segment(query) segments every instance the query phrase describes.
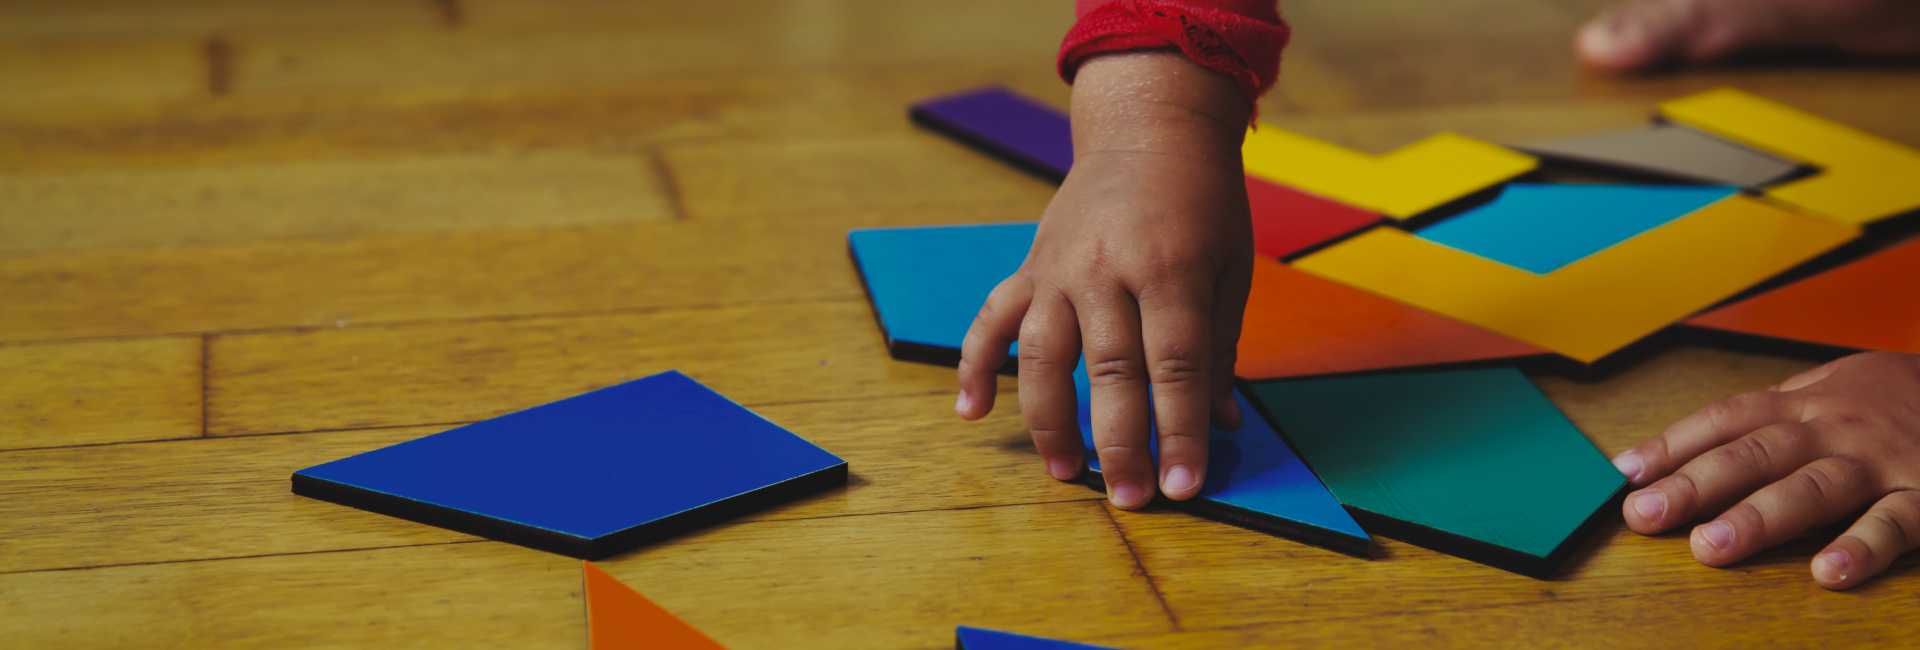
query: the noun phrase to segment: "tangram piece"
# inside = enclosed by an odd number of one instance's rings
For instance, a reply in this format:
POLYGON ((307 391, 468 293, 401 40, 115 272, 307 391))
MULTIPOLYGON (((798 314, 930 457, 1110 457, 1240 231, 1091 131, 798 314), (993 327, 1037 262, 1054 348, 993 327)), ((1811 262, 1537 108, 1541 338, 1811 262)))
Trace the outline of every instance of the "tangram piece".
POLYGON ((1863 225, 1920 209, 1920 182, 1920 151, 1761 97, 1730 88, 1722 88, 1663 103, 1659 109, 1665 118, 1781 156, 1805 161, 1821 168, 1820 173, 1767 189, 1767 195, 1848 224, 1863 225))
POLYGON ((1615 169, 1634 174, 1656 176, 1688 182, 1758 188, 1777 182, 1798 172, 1801 165, 1679 125, 1655 124, 1626 129, 1521 145, 1517 149, 1545 158, 1563 160, 1586 166, 1615 169))
POLYGON ((1454 249, 1396 229, 1377 228, 1296 261, 1297 268, 1493 330, 1590 364, 1703 308, 1855 238, 1859 228, 1804 215, 1743 196, 1733 196, 1542 276, 1454 249))
POLYGON ((294 493, 584 559, 598 559, 671 534, 843 484, 849 473, 846 462, 674 370, 301 470, 291 477, 294 493))
MULTIPOLYGON (((1373 548, 1369 537, 1238 388, 1234 391, 1243 415, 1243 425, 1236 431, 1212 430, 1207 476, 1200 495, 1177 506, 1200 515, 1355 556, 1368 556, 1373 548)), ((1079 425, 1087 452, 1089 484, 1097 489, 1103 487, 1093 434, 1089 385, 1084 364, 1075 372, 1079 425)), ((1157 459, 1158 448, 1154 426, 1149 428, 1149 447, 1157 459)))
POLYGON ((1273 379, 1505 360, 1549 354, 1541 349, 1471 325, 1315 276, 1268 259, 1256 259, 1237 355, 1236 375, 1248 379, 1273 379))
POLYGON ((1379 215, 1248 175, 1246 181, 1256 254, 1276 258, 1286 258, 1380 222, 1379 215))
POLYGON ((1736 187, 1712 187, 1623 185, 1545 185, 1516 183, 1508 186, 1496 199, 1417 231, 1420 237, 1539 274, 1547 273, 1737 193, 1736 187))
POLYGON ((1626 480, 1523 374, 1511 367, 1430 372, 1383 374, 1258 383, 1252 390, 1285 435, 1343 504, 1356 511, 1368 528, 1407 542, 1528 575, 1545 578, 1558 571, 1574 545, 1568 542, 1590 521, 1597 518, 1626 480))
POLYGON ((911 106, 909 115, 918 123, 947 135, 1034 173, 1057 182, 1064 178, 1073 161, 1073 152, 1069 120, 1066 115, 1046 105, 999 87, 991 87, 953 94, 925 101, 911 106))
POLYGON ((861 276, 892 356, 902 359, 949 365, 957 364, 966 331, 993 288, 1022 265, 1038 226, 1033 223, 862 229, 849 233, 849 250, 861 276))
POLYGON ((583 562, 583 577, 588 608, 589 647, 593 650, 722 650, 721 645, 592 564, 583 562))
POLYGON ((955 639, 957 650, 1110 650, 1104 647, 1030 636, 1001 631, 965 626, 957 626, 955 639))
POLYGON ((1387 154, 1373 156, 1263 124, 1249 133, 1243 146, 1243 161, 1248 174, 1307 192, 1404 220, 1496 185, 1533 170, 1538 162, 1532 157, 1494 145, 1447 133, 1435 135, 1387 154))
POLYGON ((1767 337, 1788 341, 1854 349, 1920 353, 1920 239, 1912 239, 1854 262, 1689 319, 1688 325, 1713 330, 1767 337))

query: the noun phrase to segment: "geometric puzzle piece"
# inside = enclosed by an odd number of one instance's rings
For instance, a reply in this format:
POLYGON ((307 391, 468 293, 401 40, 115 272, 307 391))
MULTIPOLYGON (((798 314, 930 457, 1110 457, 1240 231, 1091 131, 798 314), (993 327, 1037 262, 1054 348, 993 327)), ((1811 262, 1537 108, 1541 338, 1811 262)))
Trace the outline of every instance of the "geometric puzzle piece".
POLYGON ((1605 508, 1626 480, 1522 373, 1510 367, 1426 372, 1365 375, 1256 383, 1252 389, 1285 435, 1342 503, 1355 510, 1371 530, 1411 543, 1527 575, 1544 578, 1556 573, 1576 544, 1569 543, 1588 523, 1611 511, 1605 508))
POLYGON ((1264 124, 1248 133, 1243 146, 1243 161, 1247 173, 1276 183, 1404 220, 1532 171, 1538 163, 1534 158, 1505 148, 1449 133, 1438 134, 1381 156, 1369 155, 1264 124))
POLYGON ((599 559, 650 541, 846 483, 847 462, 674 370, 300 470, 291 477, 295 494, 585 559, 599 559))
MULTIPOLYGON (((1203 516, 1355 556, 1369 556, 1372 546, 1369 535, 1292 450, 1237 386, 1233 392, 1244 419, 1239 430, 1212 429, 1207 476, 1199 496, 1173 506, 1203 516)), ((1090 388, 1084 362, 1074 374, 1080 430, 1087 453, 1087 484, 1102 490, 1101 466, 1095 450, 1091 412, 1090 388)), ((1157 427, 1148 422, 1149 450, 1158 465, 1157 427)))
POLYGON ((1512 183, 1495 199, 1417 231, 1422 238, 1539 274, 1547 274, 1580 259, 1736 193, 1738 189, 1726 187, 1512 183))
POLYGON ((1773 101, 1730 88, 1722 88, 1663 103, 1659 109, 1664 118, 1780 156, 1803 161, 1820 167, 1819 173, 1766 189, 1768 196, 1844 223, 1863 225, 1920 209, 1920 155, 1920 151, 1773 101))
POLYGON ((1451 248, 1393 228, 1377 228, 1307 256, 1293 264, 1297 268, 1531 343, 1584 363, 1592 363, 1706 307, 1813 258, 1858 236, 1859 228, 1789 211, 1749 197, 1735 195, 1586 257, 1549 274, 1539 275, 1451 248))
POLYGON ((1564 160, 1587 166, 1619 169, 1630 173, 1663 177, 1688 182, 1734 186, 1757 189, 1792 175, 1800 170, 1800 165, 1683 126, 1671 124, 1654 124, 1639 127, 1520 145, 1515 148, 1543 158, 1564 160))
POLYGON ((1920 353, 1920 263, 1920 239, 1912 239, 1847 264, 1694 317, 1686 322, 1693 327, 1850 349, 1920 353))
POLYGON ((1261 380, 1516 359, 1548 354, 1542 349, 1468 324, 1306 273, 1270 259, 1256 258, 1238 349, 1235 374, 1244 379, 1261 380))
POLYGON ((1073 150, 1068 116, 1046 105, 999 87, 988 87, 940 97, 917 103, 910 107, 910 117, 917 123, 945 134, 1057 183, 1064 178, 1073 161, 1073 150))
POLYGON ((857 229, 848 233, 849 249, 885 336, 890 354, 895 358, 946 365, 957 365, 964 336, 991 290, 1022 266, 1038 226, 1030 223, 857 229))
POLYGON ((958 626, 956 630, 956 650, 1110 650, 1104 647, 1043 638, 968 626, 958 626))
POLYGON ((719 650, 721 645, 589 562, 583 562, 583 572, 588 610, 589 646, 592 650, 609 650, 639 648, 666 650, 719 650))
POLYGON ((1256 255, 1283 259, 1380 222, 1379 215, 1255 177, 1248 174, 1245 179, 1248 196, 1256 255))

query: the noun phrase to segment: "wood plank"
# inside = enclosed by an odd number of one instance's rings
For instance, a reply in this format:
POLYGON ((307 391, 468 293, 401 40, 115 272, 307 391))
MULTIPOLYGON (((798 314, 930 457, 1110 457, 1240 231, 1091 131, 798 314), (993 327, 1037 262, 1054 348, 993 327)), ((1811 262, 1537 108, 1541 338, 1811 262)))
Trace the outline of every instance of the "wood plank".
MULTIPOLYGON (((37 114, 63 114, 65 119, 106 114, 145 116, 163 107, 200 101, 208 96, 208 72, 203 42, 198 39, 176 38, 118 42, 87 39, 0 39, 0 77, 7 80, 6 92, 0 94, 0 118, 11 120, 37 114)), ((18 164, 13 154, 0 153, 0 160, 18 164)))
POLYGON ((469 543, 406 548, 0 575, 0 629, 6 629, 9 643, 27 647, 229 647, 290 648, 445 647, 581 648, 586 637, 579 561, 498 543, 469 543))
POLYGON ((602 564, 612 574, 730 647, 884 647, 951 648, 954 628, 961 623, 1060 637, 1083 637, 1102 632, 1172 629, 1144 576, 1137 575, 1131 556, 1096 503, 1084 502, 757 524, 712 531, 675 544, 641 551, 602 564))
POLYGON ((244 32, 249 33, 438 26, 444 23, 429 1, 347 0, 323 3, 265 3, 248 0, 194 0, 170 2, 164 11, 151 11, 150 4, 126 0, 9 0, 8 11, 17 19, 0 22, 0 39, 140 37, 158 35, 198 37, 220 32, 244 32))
POLYGON ((890 360, 866 302, 851 300, 651 311, 639 313, 483 322, 462 322, 222 336, 212 339, 209 378, 209 433, 223 435, 404 425, 485 419, 669 369, 679 369, 740 402, 754 404, 932 394, 955 389, 952 369, 890 360))
MULTIPOLYGON (((0 546, 0 572, 365 548, 467 540, 470 536, 291 495, 287 477, 297 469, 447 429, 452 425, 209 439, 0 453, 0 546)), ((965 423, 950 415, 951 396, 944 395, 755 407, 756 411, 847 459, 854 475, 849 487, 750 516, 745 520, 813 518, 1100 498, 1080 485, 1055 482, 1044 476, 1016 412, 1004 410, 981 423, 965 423)))
POLYGON ((135 251, 100 250, 0 259, 0 295, 10 296, 9 308, 0 312, 0 341, 164 334, 578 312, 768 301, 857 298, 862 293, 845 252, 844 225, 775 220, 748 230, 719 224, 645 223, 560 229, 408 234, 339 241, 294 241, 135 251))
POLYGON ((457 155, 381 160, 342 160, 260 165, 187 167, 150 170, 0 175, 0 204, 28 206, 33 217, 0 222, 0 255, 83 248, 193 245, 293 238, 341 238, 380 233, 545 226, 576 226, 674 218, 674 208, 655 166, 645 152, 536 151, 487 155, 457 155))
POLYGON ((195 336, 14 346, 0 346, 0 449, 10 449, 193 437, 202 434, 202 341, 195 336))

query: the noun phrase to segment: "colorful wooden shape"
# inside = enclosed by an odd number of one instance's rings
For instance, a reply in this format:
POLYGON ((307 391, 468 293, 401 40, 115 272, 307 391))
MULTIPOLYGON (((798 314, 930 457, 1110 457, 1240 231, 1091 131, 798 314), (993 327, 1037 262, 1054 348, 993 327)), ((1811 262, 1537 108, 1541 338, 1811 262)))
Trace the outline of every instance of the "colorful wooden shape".
POLYGON ((1022 265, 1038 227, 1034 223, 861 229, 849 233, 849 249, 894 358, 949 365, 957 364, 965 334, 991 290, 1022 265))
POLYGON ((1384 155, 1372 156, 1264 124, 1249 133, 1243 146, 1243 161, 1248 174, 1402 220, 1408 219, 1532 171, 1538 163, 1532 157, 1491 144, 1448 133, 1438 134, 1384 155))
MULTIPOLYGON (((1195 514, 1356 556, 1369 556, 1372 546, 1370 538, 1237 387, 1234 394, 1244 416, 1242 426, 1234 431, 1216 429, 1211 432, 1208 472, 1200 496, 1177 505, 1195 514)), ((1087 450, 1089 486, 1104 488, 1093 435, 1090 389, 1084 364, 1075 373, 1079 426, 1087 450)), ((1153 427, 1148 428, 1150 453, 1159 453, 1153 427)))
POLYGON ((1419 237, 1536 273, 1545 274, 1737 193, 1734 187, 1653 186, 1639 185, 1549 185, 1516 183, 1508 186, 1496 199, 1417 231, 1419 237))
POLYGON ((1542 276, 1448 247, 1393 228, 1377 228, 1296 261, 1297 268, 1458 319, 1546 348, 1581 362, 1592 363, 1703 308, 1855 238, 1859 228, 1800 214, 1746 196, 1733 196, 1542 276))
POLYGON ((1510 367, 1445 371, 1364 375, 1254 384, 1253 393, 1283 433, 1341 501, 1374 531, 1405 541, 1527 575, 1545 578, 1557 572, 1571 553, 1578 530, 1613 511, 1606 506, 1625 485, 1625 479, 1522 373, 1510 367))
POLYGON ((1847 224, 1862 225, 1920 210, 1920 185, 1912 181, 1920 176, 1920 151, 1773 101, 1726 87, 1662 103, 1659 110, 1665 118, 1781 156, 1804 161, 1820 167, 1819 173, 1767 189, 1767 195, 1847 224))
POLYGON ((589 562, 583 562, 583 580, 588 609, 589 646, 591 650, 722 650, 721 645, 589 562))
POLYGON ((1248 175, 1245 180, 1248 196, 1256 255, 1285 259, 1377 223, 1381 220, 1379 215, 1248 175))
POLYGON ((301 470, 292 476, 294 493, 589 560, 605 557, 649 541, 845 483, 849 474, 846 462, 674 370, 301 470))
POLYGON ((1629 174, 1660 177, 1686 182, 1758 188, 1783 180, 1801 171, 1801 165, 1730 142, 1685 126, 1670 124, 1654 124, 1639 127, 1520 145, 1516 149, 1547 159, 1569 162, 1585 167, 1615 170, 1629 174))
POLYGON ((1920 353, 1920 239, 1912 239, 1845 265, 1695 317, 1687 321, 1689 325, 1710 330, 1766 337, 1780 340, 1851 349, 1920 353))
POLYGON ((1055 182, 1062 181, 1074 160, 1069 120, 1066 115, 1044 104, 998 87, 988 87, 944 96, 912 105, 909 114, 914 121, 1055 182))
POLYGON ((1235 371, 1238 377, 1259 380, 1508 360, 1549 354, 1544 350, 1471 325, 1315 276, 1271 260, 1256 259, 1240 338, 1235 371))
POLYGON ((1007 632, 967 626, 957 626, 955 640, 957 650, 1110 650, 1104 647, 1043 638, 1007 632))

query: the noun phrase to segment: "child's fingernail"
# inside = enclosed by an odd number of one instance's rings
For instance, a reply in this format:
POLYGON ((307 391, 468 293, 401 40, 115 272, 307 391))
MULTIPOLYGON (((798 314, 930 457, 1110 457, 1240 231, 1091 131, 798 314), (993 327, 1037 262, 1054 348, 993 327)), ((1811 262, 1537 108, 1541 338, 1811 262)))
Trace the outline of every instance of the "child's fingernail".
POLYGON ((1047 466, 1050 475, 1057 480, 1066 481, 1073 479, 1077 473, 1077 469, 1073 463, 1064 457, 1052 457, 1047 460, 1047 466))
POLYGON ((1663 493, 1656 491, 1649 491, 1634 496, 1632 506, 1635 512, 1649 523, 1657 523, 1665 513, 1668 505, 1667 498, 1663 493))
POLYGON ((1131 483, 1122 483, 1111 486, 1110 491, 1111 502, 1117 507, 1124 509, 1134 509, 1145 505, 1148 493, 1139 486, 1131 483))
POLYGON ((1834 549, 1825 552, 1816 557, 1813 562, 1813 570, 1816 578, 1825 583, 1836 584, 1846 581, 1849 576, 1852 560, 1848 552, 1838 549, 1834 549))
POLYGON ((1733 541, 1734 531, 1731 525, 1721 521, 1715 521, 1697 528, 1699 537, 1715 550, 1723 550, 1729 547, 1733 541))
POLYGON ((963 389, 957 397, 954 407, 955 412, 964 416, 971 412, 973 402, 968 392, 963 389))
POLYGON ((1184 492, 1192 488, 1195 482, 1195 474, 1187 465, 1175 465, 1168 470, 1163 482, 1165 492, 1184 492))
POLYGON ((1618 471, 1632 482, 1638 482, 1645 468, 1645 463, 1635 451, 1627 451, 1613 459, 1613 463, 1618 471))

